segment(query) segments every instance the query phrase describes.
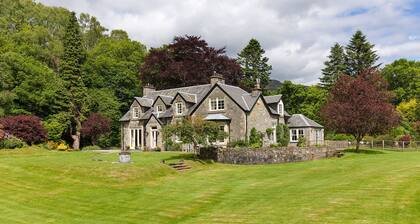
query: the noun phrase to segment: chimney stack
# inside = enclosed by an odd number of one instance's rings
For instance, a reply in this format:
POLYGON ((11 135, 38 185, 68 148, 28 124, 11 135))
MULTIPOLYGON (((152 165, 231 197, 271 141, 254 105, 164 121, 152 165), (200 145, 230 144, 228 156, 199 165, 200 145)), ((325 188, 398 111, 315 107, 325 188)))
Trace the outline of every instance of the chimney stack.
POLYGON ((144 87, 143 85, 143 96, 149 95, 150 93, 156 91, 155 87, 152 85, 148 83, 148 85, 147 83, 144 87))
POLYGON ((215 72, 214 73, 211 77, 210 75, 210 83, 213 85, 217 83, 225 84, 225 80, 223 76, 215 72))
POLYGON ((253 89, 251 93, 251 96, 255 97, 262 93, 262 91, 260 85, 260 79, 258 78, 257 77, 255 87, 253 89))

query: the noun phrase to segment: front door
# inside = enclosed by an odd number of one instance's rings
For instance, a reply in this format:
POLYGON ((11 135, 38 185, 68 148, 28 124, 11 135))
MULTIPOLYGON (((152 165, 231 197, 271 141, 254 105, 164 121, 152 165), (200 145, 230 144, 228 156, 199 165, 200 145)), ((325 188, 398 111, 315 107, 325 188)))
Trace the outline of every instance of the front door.
POLYGON ((157 127, 152 127, 151 130, 151 148, 154 149, 157 147, 158 139, 159 131, 158 133, 157 127))

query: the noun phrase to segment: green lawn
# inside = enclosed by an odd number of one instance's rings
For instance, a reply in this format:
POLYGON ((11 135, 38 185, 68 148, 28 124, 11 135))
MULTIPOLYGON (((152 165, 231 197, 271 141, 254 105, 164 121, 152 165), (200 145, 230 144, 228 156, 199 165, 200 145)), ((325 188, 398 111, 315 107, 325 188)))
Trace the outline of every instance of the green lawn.
POLYGON ((39 149, 0 151, 0 223, 364 223, 420 223, 420 152, 381 152, 362 154, 347 153, 343 158, 296 163, 269 165, 231 165, 207 163, 191 160, 187 162, 194 167, 191 171, 180 173, 160 163, 161 159, 189 158, 189 154, 175 153, 133 153, 134 162, 130 164, 115 163, 118 154, 109 154, 89 152, 58 152, 39 149))

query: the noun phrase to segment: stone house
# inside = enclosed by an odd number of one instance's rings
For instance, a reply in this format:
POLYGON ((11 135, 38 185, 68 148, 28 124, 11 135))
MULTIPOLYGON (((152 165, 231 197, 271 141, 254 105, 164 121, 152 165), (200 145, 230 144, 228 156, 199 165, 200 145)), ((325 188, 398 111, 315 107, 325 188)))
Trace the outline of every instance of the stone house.
POLYGON ((290 130, 290 145, 297 145, 299 137, 304 137, 305 141, 305 145, 324 145, 324 131, 323 126, 301 114, 294 114, 287 119, 287 124, 290 130))
POLYGON ((194 117, 201 116, 204 120, 213 121, 219 123, 221 129, 228 133, 228 137, 223 140, 218 140, 215 144, 222 146, 226 146, 229 142, 247 139, 252 128, 256 128, 258 132, 267 133, 267 129, 275 130, 268 137, 266 133, 263 140, 265 145, 271 144, 276 142, 276 138, 275 127, 279 124, 284 124, 290 116, 286 112, 280 95, 268 96, 263 96, 258 82, 252 92, 247 92, 239 87, 226 84, 222 76, 215 74, 210 79, 209 84, 162 90, 155 90, 153 86, 147 85, 143 87, 143 96, 135 98, 128 111, 120 120, 121 124, 121 147, 124 149, 154 149, 159 148, 164 150, 164 146, 161 131, 162 127, 184 117, 194 117))

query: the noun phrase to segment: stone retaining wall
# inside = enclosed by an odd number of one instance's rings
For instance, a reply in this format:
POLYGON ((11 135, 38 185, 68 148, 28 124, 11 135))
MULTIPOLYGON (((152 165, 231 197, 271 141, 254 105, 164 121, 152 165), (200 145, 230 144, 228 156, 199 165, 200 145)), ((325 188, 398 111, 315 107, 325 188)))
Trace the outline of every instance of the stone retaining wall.
POLYGON ((304 161, 333 157, 337 154, 335 148, 327 147, 280 147, 278 148, 263 148, 259 149, 247 148, 204 148, 200 149, 199 158, 202 159, 210 159, 221 163, 240 164, 265 164, 280 163, 304 161))

